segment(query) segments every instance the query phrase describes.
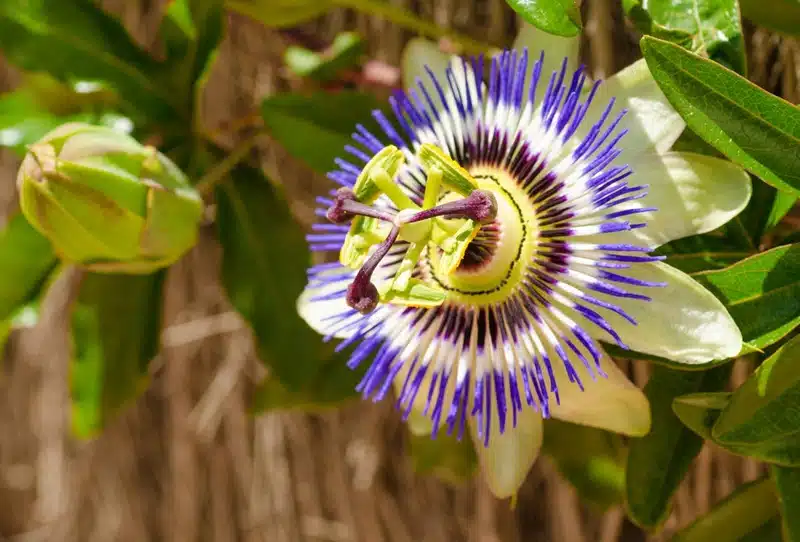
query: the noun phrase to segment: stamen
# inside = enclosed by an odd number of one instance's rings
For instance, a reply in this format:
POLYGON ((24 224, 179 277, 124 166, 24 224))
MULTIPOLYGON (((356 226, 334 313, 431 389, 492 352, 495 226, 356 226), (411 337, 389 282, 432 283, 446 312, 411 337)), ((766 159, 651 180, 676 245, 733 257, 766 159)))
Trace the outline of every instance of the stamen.
POLYGON ((375 309, 379 300, 379 294, 376 287, 370 280, 375 269, 397 239, 399 232, 399 227, 394 226, 386 238, 377 248, 367 260, 356 275, 352 283, 348 286, 346 296, 346 301, 349 306, 363 314, 368 314, 375 309))
POLYGON ((385 211, 379 210, 357 201, 355 194, 350 188, 344 187, 337 190, 334 201, 328 209, 326 213, 326 218, 331 222, 335 224, 343 224, 348 222, 353 219, 356 215, 371 217, 390 222, 394 220, 394 215, 385 211))
POLYGON ((487 224, 493 222, 497 215, 497 202, 494 194, 486 190, 474 190, 470 195, 460 200, 447 203, 429 209, 423 210, 404 219, 402 223, 412 223, 436 217, 455 218, 467 218, 482 224, 487 224))

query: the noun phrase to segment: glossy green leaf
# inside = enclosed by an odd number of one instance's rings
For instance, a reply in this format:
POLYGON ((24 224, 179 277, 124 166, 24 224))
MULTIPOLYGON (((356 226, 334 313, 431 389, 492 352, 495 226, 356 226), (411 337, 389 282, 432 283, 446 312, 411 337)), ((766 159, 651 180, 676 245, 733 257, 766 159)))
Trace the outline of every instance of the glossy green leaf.
POLYGON ((759 88, 740 76, 716 63, 688 52, 676 45, 650 37, 643 37, 641 47, 651 72, 661 89, 692 130, 734 162, 747 169, 778 189, 800 195, 800 153, 796 152, 800 144, 800 109, 759 88))
POLYGON ((763 27, 792 36, 800 36, 800 1, 796 0, 739 0, 742 15, 763 27))
POLYGON ((746 345, 752 349, 761 349, 780 340, 800 323, 800 244, 778 247, 743 260, 726 269, 695 274, 694 278, 717 296, 725 305, 741 330, 746 345))
POLYGON ((770 532, 774 533, 774 527, 766 529, 777 515, 778 509, 774 486, 768 478, 743 485, 732 494, 716 506, 708 513, 677 534, 671 541, 676 542, 737 542, 746 539, 762 542, 771 542, 777 540, 768 536, 770 532))
POLYGON ((467 436, 458 441, 455 435, 438 434, 435 439, 428 435, 418 435, 410 434, 411 451, 410 455, 415 471, 420 474, 434 476, 452 485, 461 485, 475 474, 478 466, 478 460, 471 440, 467 436))
POLYGON ((361 123, 370 128, 375 126, 370 112, 378 108, 377 100, 370 94, 351 91, 345 91, 340 93, 330 94, 320 92, 307 96, 289 93, 271 96, 262 102, 262 114, 268 131, 288 152, 320 173, 327 173, 335 168, 334 158, 347 155, 343 147, 351 143, 351 135, 355 130, 356 124, 361 123))
POLYGON ((718 444, 767 461, 790 466, 800 466, 800 415, 796 407, 800 402, 800 336, 796 336, 768 358, 742 386, 731 396, 730 401, 712 427, 711 434, 718 444))
POLYGON ((252 18, 269 27, 284 27, 293 26, 324 14, 333 6, 333 2, 328 0, 225 0, 225 7, 252 18))
POLYGON ((342 32, 336 36, 330 46, 319 52, 303 47, 293 45, 287 48, 284 54, 284 61, 292 72, 302 77, 306 77, 320 81, 328 81, 335 78, 344 70, 356 67, 365 53, 366 45, 361 36, 353 32, 342 32))
POLYGON ((181 108, 181 97, 173 95, 150 76, 158 70, 159 63, 135 43, 118 20, 105 12, 91 0, 4 0, 0 5, 0 48, 8 60, 26 70, 45 71, 62 80, 75 79, 105 81, 118 92, 124 103, 157 118, 172 118, 181 108))
MULTIPOLYGON (((329 361, 333 346, 322 342, 322 338, 303 321, 297 312, 296 303, 305 286, 307 269, 310 259, 303 232, 293 219, 282 196, 259 170, 240 165, 217 189, 217 221, 219 237, 222 247, 222 281, 232 304, 254 331, 259 357, 288 392, 306 391, 315 379, 324 377, 327 371, 339 370, 334 361, 329 361)), ((346 395, 353 392, 353 380, 342 377, 343 384, 325 393, 346 395)), ((260 400, 262 405, 269 405, 266 401, 260 400)))
POLYGON ((520 15, 524 20, 543 31, 560 36, 569 37, 575 36, 580 33, 582 26, 580 11, 575 0, 506 0, 510 7, 520 15))
POLYGON ((162 313, 162 294, 165 271, 149 275, 131 275, 86 273, 82 279, 79 296, 72 313, 72 340, 73 348, 70 375, 72 426, 75 435, 82 438, 93 437, 106 422, 146 388, 148 365, 158 352, 162 313))
POLYGON ((677 44, 692 51, 706 56, 740 73, 745 73, 745 58, 744 43, 737 0, 626 0, 624 4, 627 11, 641 31, 654 36, 677 44))
POLYGON ((625 493, 625 450, 621 436, 609 432, 585 426, 550 419, 545 421, 543 445, 542 451, 551 458, 561 474, 574 486, 583 500, 591 503, 603 510, 622 503, 625 493))
POLYGON ((776 486, 778 498, 782 519, 784 535, 784 540, 789 541, 795 541, 800 540, 800 514, 797 513, 800 509, 800 468, 790 468, 772 465, 770 468, 770 472, 776 486))
POLYGON ((656 530, 669 514, 669 507, 671 499, 687 472, 691 463, 702 447, 703 440, 684 426, 672 410, 673 399, 682 395, 702 391, 717 391, 723 387, 729 374, 728 367, 721 367, 703 372, 676 372, 663 367, 655 367, 644 391, 651 405, 652 429, 648 435, 631 441, 627 461, 626 491, 628 512, 632 520, 647 530, 656 530))

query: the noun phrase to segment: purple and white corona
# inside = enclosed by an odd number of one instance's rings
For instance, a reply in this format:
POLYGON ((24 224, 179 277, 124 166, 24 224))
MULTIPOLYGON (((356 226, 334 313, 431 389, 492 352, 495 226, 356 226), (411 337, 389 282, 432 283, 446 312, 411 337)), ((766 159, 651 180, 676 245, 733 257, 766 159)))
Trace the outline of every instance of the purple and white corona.
POLYGON ((699 155, 667 152, 684 127, 640 61, 604 83, 590 81, 584 69, 551 47, 545 50, 521 36, 514 49, 487 59, 438 59, 425 42, 412 42, 406 90, 390 99, 392 115, 373 113, 379 132, 358 126, 330 178, 337 186, 318 200, 320 220, 308 238, 312 250, 336 253, 338 261, 313 266, 298 308, 305 319, 326 337, 341 339, 338 348, 353 347, 349 366, 368 366, 358 390, 377 402, 393 393, 401 414, 427 418, 427 432, 473 436, 492 490, 501 497, 514 494, 535 457, 541 441, 541 420, 551 416, 634 435, 647 433, 650 423, 648 402, 603 353, 603 342, 688 363, 701 363, 738 354, 742 336, 722 305, 691 278, 662 262, 650 252, 667 241, 716 228, 742 210, 750 195, 748 175, 728 162, 699 155))

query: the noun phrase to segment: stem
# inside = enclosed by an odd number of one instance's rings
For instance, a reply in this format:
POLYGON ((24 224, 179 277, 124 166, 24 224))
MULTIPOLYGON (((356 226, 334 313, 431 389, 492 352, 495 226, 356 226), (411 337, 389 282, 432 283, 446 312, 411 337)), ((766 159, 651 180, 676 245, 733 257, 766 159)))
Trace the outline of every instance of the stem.
POLYGON ((258 141, 262 134, 256 133, 238 144, 224 159, 219 162, 199 180, 195 187, 198 192, 203 195, 207 195, 220 182, 225 179, 230 172, 241 162, 245 159, 250 151, 257 145, 258 141))
POLYGON ((439 38, 446 37, 458 43, 466 53, 473 54, 489 53, 498 47, 475 40, 469 37, 421 18, 402 8, 392 5, 380 0, 331 0, 336 4, 381 17, 393 23, 432 38, 439 38))

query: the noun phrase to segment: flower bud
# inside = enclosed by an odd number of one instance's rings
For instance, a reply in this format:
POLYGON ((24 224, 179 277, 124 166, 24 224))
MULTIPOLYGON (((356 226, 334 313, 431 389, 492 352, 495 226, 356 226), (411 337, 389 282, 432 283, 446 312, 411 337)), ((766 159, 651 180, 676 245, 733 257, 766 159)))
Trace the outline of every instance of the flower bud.
POLYGON ((51 241, 57 254, 63 259, 79 264, 92 271, 115 273, 147 273, 172 264, 196 243, 198 225, 203 211, 202 200, 176 165, 154 148, 142 145, 132 138, 108 128, 70 122, 55 129, 30 147, 19 170, 17 180, 22 211, 33 226, 51 241))

